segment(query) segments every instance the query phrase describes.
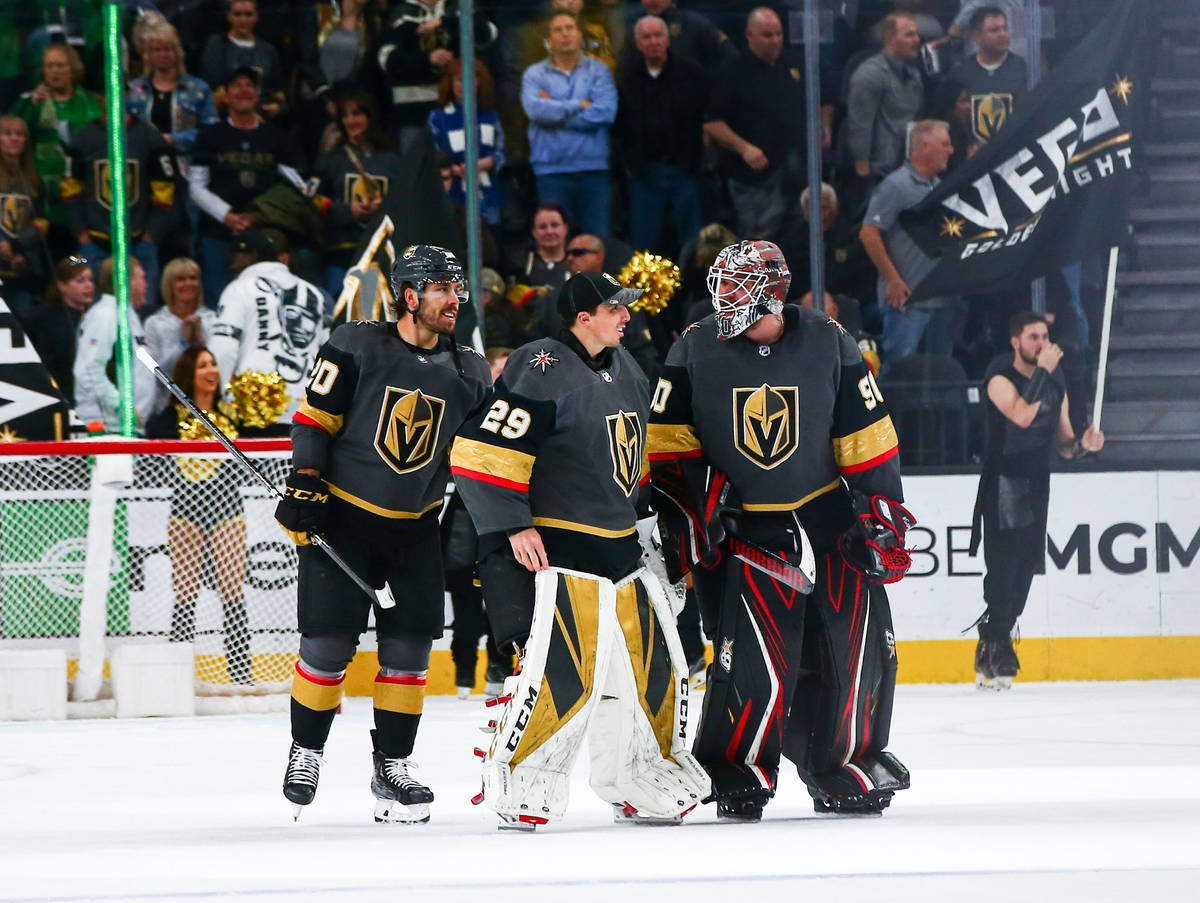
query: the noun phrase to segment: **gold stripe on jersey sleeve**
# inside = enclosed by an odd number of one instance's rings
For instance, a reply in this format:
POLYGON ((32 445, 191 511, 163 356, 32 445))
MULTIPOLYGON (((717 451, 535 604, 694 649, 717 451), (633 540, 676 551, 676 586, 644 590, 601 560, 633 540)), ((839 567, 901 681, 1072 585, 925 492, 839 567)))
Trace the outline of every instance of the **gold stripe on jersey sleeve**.
POLYGON ((330 493, 335 496, 373 514, 390 519, 417 519, 439 508, 443 503, 444 499, 439 499, 429 505, 421 511, 415 512, 388 509, 373 504, 350 493, 331 483, 327 483, 330 493))
POLYGON ((159 206, 169 207, 173 205, 174 201, 175 186, 173 182, 169 181, 152 181, 150 184, 153 203, 159 206))
POLYGON ((573 531, 606 538, 617 538, 631 535, 636 532, 636 526, 623 530, 613 530, 555 518, 541 517, 533 517, 534 526, 543 526, 573 531))
POLYGON ((835 460, 839 467, 844 468, 865 464, 881 457, 896 449, 898 445, 898 439, 890 416, 886 416, 869 426, 843 437, 834 437, 832 441, 835 460))
POLYGON ((343 416, 331 414, 314 407, 307 400, 302 401, 296 412, 313 421, 331 435, 335 435, 341 431, 343 423, 343 416))
POLYGON ((838 478, 797 500, 792 502, 761 504, 745 503, 742 507, 748 511, 791 511, 802 507, 814 499, 838 487, 842 481, 838 478))
POLYGON ((451 451, 450 462, 452 468, 464 470, 497 478, 513 483, 525 485, 529 483, 536 457, 525 453, 476 440, 460 437, 455 440, 451 451))
POLYGON ((684 424, 666 424, 650 423, 647 432, 647 452, 650 457, 672 457, 700 450, 701 445, 692 426, 684 424))

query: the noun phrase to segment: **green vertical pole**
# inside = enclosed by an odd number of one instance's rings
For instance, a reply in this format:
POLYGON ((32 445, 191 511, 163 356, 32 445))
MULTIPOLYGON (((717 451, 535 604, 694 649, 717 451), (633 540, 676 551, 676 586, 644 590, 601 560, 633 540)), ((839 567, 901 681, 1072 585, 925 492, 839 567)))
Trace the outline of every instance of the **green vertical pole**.
POLYGON ((123 78, 120 49, 120 7, 117 0, 106 0, 104 10, 104 38, 106 73, 106 95, 108 155, 110 165, 111 193, 110 233, 114 283, 113 287, 117 305, 116 373, 120 399, 120 425, 122 437, 134 437, 136 426, 132 372, 132 338, 129 321, 127 234, 126 167, 124 139, 123 78))
POLYGON ((459 6, 460 52, 462 63, 463 97, 463 121, 465 141, 465 175, 468 277, 479 334, 483 333, 484 313, 480 306, 482 302, 482 293, 479 288, 481 267, 481 233, 480 192, 478 179, 479 135, 475 69, 474 1, 464 0, 459 6))

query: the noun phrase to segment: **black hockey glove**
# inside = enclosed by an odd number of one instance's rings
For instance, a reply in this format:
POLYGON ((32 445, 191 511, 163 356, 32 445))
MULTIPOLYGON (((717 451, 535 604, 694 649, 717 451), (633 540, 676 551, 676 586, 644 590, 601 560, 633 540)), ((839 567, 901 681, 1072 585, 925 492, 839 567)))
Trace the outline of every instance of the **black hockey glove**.
POLYGON ((298 546, 309 543, 308 533, 320 533, 324 529, 329 495, 327 484, 320 477, 293 471, 287 479, 283 499, 278 503, 275 513, 275 518, 298 546))
POLYGON ((906 533, 917 521, 904 506, 881 495, 869 496, 855 490, 852 495, 855 524, 839 538, 838 549, 851 568, 872 582, 883 584, 897 582, 905 576, 912 564, 911 555, 904 545, 906 533))

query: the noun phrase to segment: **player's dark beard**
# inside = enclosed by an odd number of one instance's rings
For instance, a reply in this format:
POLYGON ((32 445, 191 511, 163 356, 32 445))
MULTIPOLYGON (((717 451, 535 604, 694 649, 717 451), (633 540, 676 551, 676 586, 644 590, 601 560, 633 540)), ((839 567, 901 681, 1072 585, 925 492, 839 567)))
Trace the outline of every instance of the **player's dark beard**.
POLYGON ((453 335, 455 324, 442 319, 441 314, 445 308, 439 307, 435 308, 428 304, 422 304, 416 313, 415 317, 418 323, 430 331, 440 335, 453 335))
POLYGON ((1030 366, 1036 366, 1037 360, 1037 355, 1030 356, 1025 354, 1024 352, 1019 352, 1022 361, 1030 366))

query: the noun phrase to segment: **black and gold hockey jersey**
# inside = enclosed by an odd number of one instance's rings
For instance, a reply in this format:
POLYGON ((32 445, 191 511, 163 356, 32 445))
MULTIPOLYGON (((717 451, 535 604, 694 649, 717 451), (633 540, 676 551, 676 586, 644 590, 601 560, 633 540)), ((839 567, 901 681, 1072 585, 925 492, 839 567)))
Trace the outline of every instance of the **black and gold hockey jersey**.
POLYGON ((785 305, 785 333, 775 344, 759 345, 743 336, 720 341, 711 315, 688 328, 671 349, 654 395, 648 441, 652 467, 698 458, 728 475, 746 513, 797 512, 805 526, 837 531, 849 525, 849 506, 843 483, 902 502, 897 438, 886 404, 856 342, 836 322, 814 309, 785 305))
POLYGON ((645 441, 649 409, 648 381, 627 350, 618 347, 600 358, 607 365, 593 370, 575 349, 575 338, 567 332, 557 339, 550 338, 528 343, 511 354, 490 407, 463 429, 451 452, 451 471, 480 535, 539 526, 610 539, 634 535, 639 489, 649 478, 645 441))
MULTIPOLYGON (((154 242, 165 239, 175 198, 175 152, 155 127, 147 122, 131 115, 127 119, 124 135, 127 177, 125 183, 129 235, 137 238, 146 232, 154 242)), ((94 239, 108 242, 112 204, 112 182, 105 123, 97 119, 73 133, 67 148, 67 168, 61 184, 62 197, 68 204, 69 225, 76 234, 86 228, 94 239)))
POLYGON ((490 391, 490 370, 485 360, 473 350, 461 345, 456 356, 446 338, 433 350, 409 345, 398 334, 394 323, 356 321, 337 328, 319 352, 306 388, 306 399, 294 415, 292 430, 294 468, 316 468, 329 485, 330 494, 366 512, 390 520, 412 520, 437 509, 442 503, 448 479, 448 449, 459 427, 482 406, 490 391))

